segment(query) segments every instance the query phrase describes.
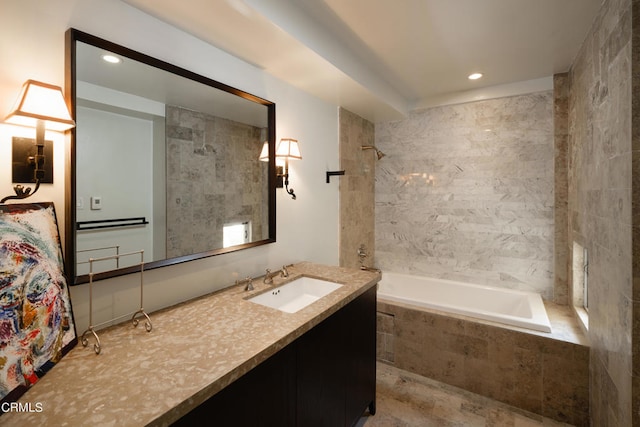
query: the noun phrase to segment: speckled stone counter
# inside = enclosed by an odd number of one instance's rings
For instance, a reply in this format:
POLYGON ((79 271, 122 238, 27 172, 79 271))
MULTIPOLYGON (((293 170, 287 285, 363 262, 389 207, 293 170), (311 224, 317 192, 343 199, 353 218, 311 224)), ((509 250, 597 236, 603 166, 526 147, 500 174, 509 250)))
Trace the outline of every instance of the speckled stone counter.
POLYGON ((142 326, 135 328, 128 322, 99 332, 102 348, 100 356, 93 353, 92 340, 87 348, 79 344, 21 398, 20 403, 42 404, 42 412, 4 414, 0 418, 1 426, 116 426, 169 425, 288 344, 376 284, 381 277, 376 273, 303 262, 290 267, 290 278, 274 277, 274 285, 264 285, 261 280, 254 280, 255 291, 245 292, 243 286, 236 286, 151 314, 153 331, 148 334, 142 326), (344 286, 297 312, 290 314, 249 302, 247 298, 303 275, 340 283, 344 286))

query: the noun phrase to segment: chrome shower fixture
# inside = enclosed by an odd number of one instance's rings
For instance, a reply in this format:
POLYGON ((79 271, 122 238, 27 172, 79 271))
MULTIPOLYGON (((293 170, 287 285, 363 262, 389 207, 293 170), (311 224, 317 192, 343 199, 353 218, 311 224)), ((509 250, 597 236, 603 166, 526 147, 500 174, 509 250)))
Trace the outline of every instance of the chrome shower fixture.
POLYGON ((378 161, 379 160, 381 159, 386 155, 375 147, 376 146, 365 145, 366 146, 361 146, 361 150, 366 150, 370 149, 375 150, 378 161))

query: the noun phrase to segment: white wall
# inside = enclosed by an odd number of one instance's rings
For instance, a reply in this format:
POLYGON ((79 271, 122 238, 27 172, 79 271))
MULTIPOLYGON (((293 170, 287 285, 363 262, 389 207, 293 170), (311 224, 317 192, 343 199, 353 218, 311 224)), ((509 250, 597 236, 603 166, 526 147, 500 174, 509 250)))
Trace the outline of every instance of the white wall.
MULTIPOLYGON (((114 255, 114 250, 104 251, 92 251, 99 248, 119 246, 119 253, 144 250, 144 259, 148 261, 154 260, 153 246, 153 181, 152 156, 154 139, 152 118, 145 119, 79 106, 76 111, 77 119, 83 125, 77 128, 76 136, 78 141, 76 152, 76 191, 77 221, 89 221, 144 217, 150 223, 143 226, 77 231, 77 250, 92 250, 77 257, 79 261, 114 255), (92 204, 93 197, 101 197, 101 208, 96 210, 92 204)), ((115 260, 94 263, 94 273, 115 268, 115 260)), ((140 264, 140 255, 122 257, 119 266, 123 267, 140 264)), ((82 264, 78 269, 78 274, 88 274, 90 265, 82 264)))
MULTIPOLYGON (((290 181, 299 199, 293 201, 280 189, 277 195, 277 243, 146 272, 145 277, 145 308, 151 311, 180 302, 229 285, 238 277, 261 274, 265 269, 303 260, 332 264, 338 264, 338 183, 325 184, 324 171, 338 169, 338 133, 337 106, 328 104, 273 78, 260 70, 144 13, 116 0, 62 0, 53 2, 44 0, 3 0, 0 19, 0 116, 8 112, 23 82, 30 78, 64 86, 64 33, 70 26, 156 57, 270 100, 276 103, 277 138, 292 137, 300 141, 303 159, 292 163, 290 181)), ((94 290, 94 324, 137 309, 139 278, 133 275, 96 283, 94 290)), ((51 133, 46 136, 55 142, 55 173, 53 185, 45 186, 33 199, 40 201, 52 200, 56 205, 61 228, 64 224, 65 156, 69 142, 65 136, 51 133)), ((10 141, 12 136, 29 136, 34 131, 0 124, 0 195, 12 193, 10 173, 10 141)), ((88 285, 73 287, 71 293, 78 333, 82 333, 88 324, 88 285)))

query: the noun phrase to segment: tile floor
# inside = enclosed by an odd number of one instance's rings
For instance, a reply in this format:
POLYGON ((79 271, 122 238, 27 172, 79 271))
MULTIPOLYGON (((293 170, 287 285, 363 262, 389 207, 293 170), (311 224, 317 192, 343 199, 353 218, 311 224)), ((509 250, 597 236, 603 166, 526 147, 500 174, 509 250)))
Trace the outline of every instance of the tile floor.
POLYGON ((470 426, 521 427, 548 426, 569 426, 550 419, 515 408, 488 398, 405 371, 396 368, 383 363, 377 363, 377 384, 376 415, 362 417, 356 427, 404 427, 453 426, 466 427, 470 426))

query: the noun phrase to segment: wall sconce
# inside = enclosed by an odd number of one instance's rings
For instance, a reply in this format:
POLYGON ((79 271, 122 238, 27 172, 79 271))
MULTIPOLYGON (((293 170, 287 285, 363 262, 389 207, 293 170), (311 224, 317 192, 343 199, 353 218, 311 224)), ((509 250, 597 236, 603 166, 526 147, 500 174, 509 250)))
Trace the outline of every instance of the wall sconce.
MULTIPOLYGON (((283 188, 283 180, 284 182, 284 186, 288 194, 295 200, 296 196, 293 189, 288 187, 289 183, 289 170, 288 163, 289 159, 302 159, 299 147, 298 141, 290 138, 281 139, 276 148, 276 184, 276 188, 283 188)), ((266 141, 259 157, 260 161, 269 161, 268 144, 266 141)))
MULTIPOLYGON (((13 138, 13 161, 12 166, 13 182, 25 182, 24 173, 21 174, 20 169, 33 169, 33 177, 31 181, 36 183, 34 191, 19 184, 14 186, 15 195, 4 197, 0 203, 4 203, 11 199, 23 199, 29 197, 37 192, 45 177, 45 171, 43 167, 45 163, 45 143, 44 138, 45 130, 51 130, 63 132, 76 126, 70 115, 61 88, 56 86, 28 79, 24 84, 14 107, 5 119, 6 123, 36 128, 36 139, 20 138, 13 138)), ((52 176, 49 182, 53 182, 52 176)))

